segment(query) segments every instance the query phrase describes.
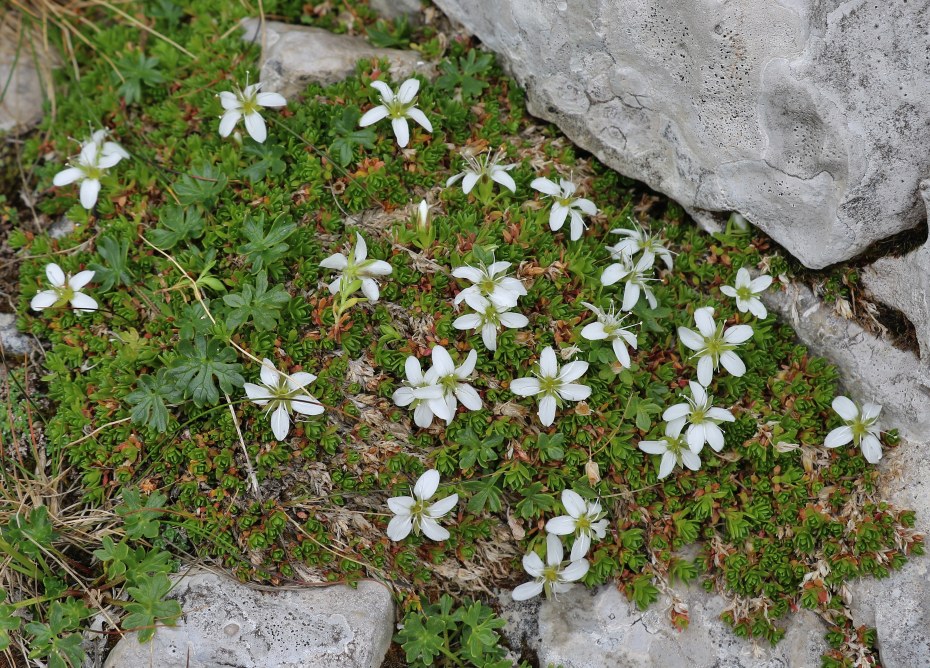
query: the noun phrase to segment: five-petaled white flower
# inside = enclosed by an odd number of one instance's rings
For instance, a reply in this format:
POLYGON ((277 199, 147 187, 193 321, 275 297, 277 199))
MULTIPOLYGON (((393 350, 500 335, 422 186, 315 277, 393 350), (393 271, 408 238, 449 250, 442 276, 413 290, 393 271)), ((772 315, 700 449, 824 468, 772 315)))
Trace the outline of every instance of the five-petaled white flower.
POLYGON ((488 350, 493 351, 497 350, 497 335, 500 328, 505 327, 512 329, 517 329, 527 326, 529 322, 527 317, 519 313, 509 311, 509 307, 498 306, 482 295, 477 293, 471 293, 465 296, 466 303, 476 312, 460 316, 453 323, 453 327, 460 330, 480 329, 483 342, 488 350))
POLYGON ((700 469, 701 463, 699 455, 690 448, 687 442, 681 435, 684 422, 679 420, 674 422, 667 423, 665 429, 665 438, 655 441, 640 441, 638 447, 646 453, 661 456, 658 478, 661 480, 670 474, 677 464, 686 467, 694 472, 700 469))
POLYGON ((833 429, 826 438, 824 445, 829 448, 835 448, 852 442, 860 448, 866 460, 870 463, 876 463, 882 459, 882 450, 880 438, 881 433, 876 423, 882 407, 872 402, 866 402, 861 409, 852 401, 844 396, 837 396, 832 403, 832 408, 845 422, 844 426, 833 429))
POLYGON ((508 172, 514 168, 517 164, 499 165, 500 161, 504 155, 503 150, 499 150, 492 156, 490 148, 486 154, 476 157, 466 149, 461 154, 466 163, 466 169, 462 172, 451 177, 446 182, 446 188, 462 179, 463 192, 468 195, 476 184, 482 184, 487 188, 492 181, 497 183, 513 192, 517 189, 515 182, 508 172))
POLYGON ((699 358, 697 368, 699 382, 706 387, 712 382, 714 373, 720 364, 732 375, 739 377, 745 374, 746 366, 733 350, 753 336, 753 329, 748 325, 737 325, 724 329, 723 322, 718 326, 713 319, 714 310, 711 306, 696 309, 694 316, 699 332, 683 327, 678 327, 678 334, 683 344, 690 349, 696 351, 695 355, 699 358))
POLYGON ((638 343, 636 334, 629 329, 634 325, 623 326, 623 321, 627 316, 618 317, 613 307, 608 311, 603 311, 588 302, 581 303, 594 313, 598 321, 587 325, 581 330, 581 336, 588 340, 594 341, 599 340, 610 340, 618 362, 624 367, 629 369, 631 362, 628 346, 636 350, 638 343))
POLYGON ((245 383, 244 388, 249 399, 256 404, 266 408, 266 412, 271 414, 271 428, 276 439, 280 441, 285 439, 290 429, 292 413, 304 415, 320 415, 324 410, 322 404, 305 390, 306 386, 315 381, 317 376, 307 372, 299 372, 285 374, 277 370, 273 362, 265 357, 262 362, 260 373, 261 384, 245 383))
POLYGON ((356 232, 356 245, 350 257, 338 252, 329 256, 320 263, 321 267, 340 271, 341 275, 329 284, 330 293, 347 295, 352 293, 360 287, 366 298, 373 303, 378 301, 380 294, 379 287, 374 277, 386 276, 392 273, 392 266, 383 260, 367 260, 367 244, 360 234, 356 232))
POLYGON ((604 518, 604 513, 599 502, 585 502, 583 498, 571 489, 564 489, 561 496, 562 503, 568 514, 550 519, 545 526, 547 532, 561 536, 573 534, 575 538, 570 557, 571 561, 577 561, 586 555, 594 538, 601 539, 605 537, 608 520, 604 518))
POLYGON ((654 257, 650 254, 643 254, 635 263, 625 255, 615 256, 619 261, 608 266, 601 275, 601 283, 607 287, 621 281, 625 283, 624 294, 621 309, 626 312, 633 309, 640 298, 641 294, 645 294, 649 306, 654 309, 659 304, 648 282, 654 280, 652 276, 654 257))
POLYGON ((267 136, 266 124, 259 111, 263 107, 286 107, 287 101, 280 93, 268 92, 260 92, 261 83, 250 84, 241 90, 236 86, 234 92, 224 91, 218 94, 224 111, 220 121, 219 133, 222 138, 230 135, 240 119, 244 119, 245 128, 252 139, 259 143, 263 143, 267 136))
POLYGON ((663 420, 670 422, 680 421, 683 428, 684 424, 689 425, 686 435, 686 439, 690 449, 696 453, 700 453, 705 443, 709 444, 714 451, 720 452, 724 446, 724 434, 718 425, 722 422, 734 422, 735 418, 729 410, 713 407, 713 396, 708 394, 707 389, 699 383, 693 381, 689 381, 691 397, 685 397, 686 402, 674 405, 665 410, 662 416, 663 420))
POLYGON ((519 396, 529 396, 540 395, 538 413, 541 423, 545 426, 549 426, 553 423, 557 406, 560 401, 582 401, 591 395, 591 388, 575 382, 587 371, 588 363, 583 361, 574 361, 564 365, 560 370, 554 350, 547 346, 541 353, 539 363, 539 371, 536 377, 515 378, 510 385, 510 390, 519 396))
POLYGON ((736 274, 735 286, 723 285, 720 289, 723 294, 736 299, 737 309, 744 313, 748 311, 758 318, 765 318, 767 314, 767 308, 757 296, 765 291, 771 284, 773 280, 770 275, 761 275, 752 280, 749 272, 745 267, 741 267, 736 274))
POLYGON ((549 226, 552 231, 557 231, 562 227, 567 217, 571 216, 570 240, 574 241, 579 239, 586 228, 582 215, 595 216, 598 211, 593 202, 586 198, 574 197, 577 186, 572 181, 561 178, 558 184, 547 178, 540 177, 533 180, 530 187, 554 199, 549 218, 549 226))
POLYGON ((379 92, 382 103, 366 112, 359 121, 360 127, 366 127, 386 118, 390 118, 393 130, 399 146, 403 148, 409 144, 409 128, 407 118, 413 120, 430 133, 433 129, 431 123, 424 113, 416 105, 416 95, 419 89, 420 83, 417 79, 410 78, 402 83, 397 94, 385 83, 381 81, 374 81, 370 84, 379 92))
POLYGON ((95 272, 90 270, 81 271, 73 276, 66 275, 59 265, 50 262, 45 268, 47 279, 53 288, 38 292, 30 302, 30 307, 37 312, 55 306, 62 306, 68 303, 79 314, 85 311, 98 310, 98 304, 94 299, 79 291, 93 279, 95 272))
POLYGON ((413 356, 408 356, 405 362, 405 371, 407 379, 402 386, 394 392, 392 398, 396 405, 403 407, 410 406, 414 409, 414 421, 417 426, 425 429, 431 425, 434 414, 449 423, 452 418, 443 388, 436 384, 428 381, 422 372, 419 360, 413 356))
POLYGON ((428 505, 429 501, 437 491, 441 477, 436 469, 430 469, 420 476, 413 489, 413 496, 390 497, 387 502, 390 509, 395 515, 390 521, 387 528, 387 536, 394 541, 400 541, 407 537, 411 531, 418 535, 422 532, 426 536, 435 541, 443 541, 450 537, 449 531, 439 525, 437 521, 451 511, 458 502, 458 494, 453 494, 428 505))
POLYGON ((512 598, 516 601, 528 600, 544 592, 547 598, 551 598, 555 594, 563 593, 569 590, 574 582, 583 578, 589 570, 589 562, 583 558, 566 562, 562 561, 564 553, 560 538, 552 533, 548 533, 546 541, 547 554, 545 564, 535 552, 530 552, 523 557, 523 566, 525 570, 534 580, 517 586, 512 593, 512 598))
POLYGON ((437 400, 446 402, 448 411, 447 424, 451 422, 456 412, 459 400, 469 410, 473 411, 480 410, 482 406, 482 401, 477 391, 466 381, 474 370, 477 360, 477 354, 475 350, 470 351, 466 359, 460 366, 456 367, 446 348, 436 345, 433 349, 431 354, 433 365, 426 373, 424 377, 427 385, 437 385, 442 388, 443 394, 442 398, 437 400))
POLYGON ((93 133, 91 139, 82 143, 80 153, 75 161, 70 163, 69 167, 57 173, 53 178, 53 184, 60 187, 76 182, 80 182, 80 201, 82 206, 88 210, 92 209, 97 201, 101 185, 100 180, 107 171, 129 155, 117 142, 106 141, 106 130, 99 130, 93 133))
POLYGON ((511 308, 517 305, 519 297, 526 295, 527 291, 519 279, 509 276, 505 272, 511 266, 510 262, 499 261, 487 266, 480 263, 478 267, 464 266, 455 268, 452 273, 454 277, 470 281, 472 285, 458 293, 453 301, 456 306, 472 294, 484 296, 497 306, 504 308, 511 308))
MULTIPOLYGON (((630 218, 634 229, 618 228, 610 232, 626 237, 612 247, 612 250, 619 254, 624 254, 631 259, 637 252, 642 252, 644 256, 653 257, 660 256, 669 270, 673 269, 673 260, 672 253, 663 244, 660 238, 656 235, 652 235, 630 218)), ((649 264, 653 264, 650 259, 649 264)))

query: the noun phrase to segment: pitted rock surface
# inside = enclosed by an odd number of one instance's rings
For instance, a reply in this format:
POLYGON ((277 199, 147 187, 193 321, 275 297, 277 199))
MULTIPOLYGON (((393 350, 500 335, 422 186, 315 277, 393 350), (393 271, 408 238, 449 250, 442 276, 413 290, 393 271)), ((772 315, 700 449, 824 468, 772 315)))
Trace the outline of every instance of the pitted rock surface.
POLYGON ((389 648, 394 629, 394 610, 390 591, 378 582, 362 581, 356 590, 342 585, 261 591, 212 573, 198 573, 180 578, 172 594, 182 604, 183 618, 176 627, 160 627, 151 642, 141 645, 132 633, 121 640, 107 658, 105 668, 269 668, 379 668, 389 648))

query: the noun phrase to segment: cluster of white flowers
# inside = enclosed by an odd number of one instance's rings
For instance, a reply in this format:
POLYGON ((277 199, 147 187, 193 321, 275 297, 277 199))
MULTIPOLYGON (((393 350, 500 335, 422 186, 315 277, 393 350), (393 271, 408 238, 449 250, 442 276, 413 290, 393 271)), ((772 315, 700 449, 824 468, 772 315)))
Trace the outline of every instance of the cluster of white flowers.
POLYGON ((456 366, 447 350, 441 346, 435 346, 431 352, 432 366, 424 375, 419 360, 413 356, 409 356, 405 363, 406 380, 403 387, 397 389, 392 396, 394 403, 403 407, 410 406, 414 412, 414 423, 421 428, 428 428, 432 423, 434 416, 446 421, 450 425, 456 413, 459 402, 471 411, 481 410, 483 404, 479 394, 467 381, 473 372, 477 361, 477 351, 471 350, 462 365, 456 366))
POLYGON ((673 260, 671 252, 663 245, 658 237, 652 235, 631 220, 634 229, 619 228, 611 231, 624 237, 619 243, 606 247, 615 262, 606 267, 601 276, 601 282, 605 287, 621 282, 625 283, 621 311, 631 311, 644 295, 650 308, 656 308, 658 303, 650 284, 654 279, 655 256, 661 257, 669 270, 673 269, 673 260))
POLYGON ((481 265, 477 267, 465 266, 454 269, 452 273, 454 277, 469 281, 473 284, 461 291, 454 299, 454 304, 458 305, 463 301, 475 312, 458 317, 453 323, 453 327, 460 330, 480 330, 485 347, 491 351, 497 350, 497 335, 502 327, 517 329, 527 326, 529 321, 524 315, 511 311, 517 304, 520 297, 528 294, 521 281, 506 274, 512 263, 506 262, 495 262, 488 266, 481 265))
POLYGON ((586 556, 593 541, 604 539, 608 523, 599 501, 587 502, 576 492, 568 488, 562 491, 561 500, 567 514, 550 519, 545 526, 547 532, 546 545, 546 563, 532 550, 523 557, 524 570, 534 579, 516 587, 512 593, 512 598, 520 602, 544 593, 549 598, 568 590, 573 582, 578 581, 586 575, 590 567, 586 556), (564 550, 560 536, 573 536, 574 540, 568 560, 564 560, 564 550))

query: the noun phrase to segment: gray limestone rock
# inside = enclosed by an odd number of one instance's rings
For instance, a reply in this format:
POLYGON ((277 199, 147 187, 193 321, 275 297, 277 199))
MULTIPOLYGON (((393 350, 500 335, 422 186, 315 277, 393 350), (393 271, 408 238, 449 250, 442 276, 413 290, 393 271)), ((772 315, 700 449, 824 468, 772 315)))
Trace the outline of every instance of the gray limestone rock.
POLYGON ((402 17, 406 17, 413 22, 417 19, 422 9, 422 2, 419 0, 369 0, 369 6, 381 16, 386 19, 391 20, 402 17))
MULTIPOLYGON (((927 380, 924 385, 930 385, 930 239, 923 246, 901 257, 883 257, 861 270, 862 282, 879 301, 903 313, 915 328, 920 351, 921 363, 927 380)), ((926 206, 930 209, 930 180, 926 180, 921 183, 920 191, 926 206)))
POLYGON ((719 668, 819 668, 821 654, 828 649, 824 636, 825 628, 816 615, 808 611, 798 612, 789 619, 785 638, 774 648, 767 643, 755 643, 738 638, 718 617, 727 604, 724 599, 693 586, 682 592, 682 598, 689 604, 691 621, 687 630, 677 631, 668 620, 664 605, 656 604, 643 613, 613 586, 591 590, 577 586, 556 600, 518 604, 502 599, 509 626, 503 630, 516 642, 525 642, 537 652, 540 666, 561 665, 565 668, 719 668))
POLYGON ((14 361, 23 359, 36 349, 36 345, 32 339, 18 330, 16 326, 16 319, 15 315, 4 313, 0 313, 0 351, 7 361, 14 361))
POLYGON ((277 92, 289 99, 298 94, 310 83, 332 84, 354 74, 357 61, 365 59, 387 59, 390 63, 389 75, 397 82, 417 73, 433 78, 436 69, 416 52, 373 47, 362 37, 338 35, 322 29, 270 21, 264 23, 264 37, 257 18, 248 18, 241 23, 244 31, 243 39, 263 45, 260 76, 264 90, 277 92))
POLYGON ((886 428, 897 427, 903 435, 919 442, 930 442, 930 390, 925 373, 914 354, 897 348, 866 331, 854 321, 841 317, 804 285, 793 284, 781 291, 775 286, 762 295, 763 303, 794 328, 800 340, 816 354, 827 358, 839 368, 844 384, 849 388, 853 399, 875 401, 883 406, 882 423, 886 428))
POLYGON ((528 93, 529 111, 558 125, 572 140, 618 170, 668 195, 705 220, 707 212, 737 211, 766 232, 809 267, 818 268, 851 258, 879 240, 918 225, 926 217, 917 186, 930 170, 930 123, 930 31, 930 4, 925 0, 889 3, 860 0, 698 0, 625 0, 586 2, 559 0, 436 0, 437 5, 498 53, 528 93))
POLYGON ((160 627, 151 642, 141 645, 134 634, 126 635, 109 654, 105 668, 266 668, 379 668, 389 648, 394 629, 394 609, 390 591, 378 582, 362 581, 356 590, 343 585, 260 591, 213 573, 200 572, 180 578, 172 594, 181 603, 184 614, 177 627, 160 627))
MULTIPOLYGON (((910 668, 918 666, 930 666, 930 565, 926 556, 916 556, 903 568, 893 572, 885 579, 866 578, 850 583, 853 619, 856 624, 867 624, 877 629, 879 651, 884 668, 910 668)), ((880 496, 901 507, 916 510, 915 530, 930 535, 930 459, 927 455, 930 439, 919 442, 903 441, 897 448, 886 455, 884 485, 880 496)))
POLYGON ((0 98, 0 132, 26 130, 41 120, 43 111, 44 94, 40 72, 26 44, 17 53, 17 41, 14 35, 11 39, 4 33, 0 37, 0 93, 4 92, 0 98))

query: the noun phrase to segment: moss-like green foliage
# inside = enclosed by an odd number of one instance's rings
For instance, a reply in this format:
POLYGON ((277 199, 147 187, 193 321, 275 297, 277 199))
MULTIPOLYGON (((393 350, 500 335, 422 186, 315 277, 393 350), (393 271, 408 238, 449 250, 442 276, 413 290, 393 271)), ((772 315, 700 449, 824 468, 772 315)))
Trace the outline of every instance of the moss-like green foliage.
MULTIPOLYGON (((415 128, 406 151, 398 148, 386 120, 360 134, 355 120, 378 99, 369 82, 386 76, 383 62, 360 62, 355 75, 331 87, 310 86, 283 111, 268 110, 269 137, 264 145, 218 137, 218 93, 256 74, 259 49, 241 41, 235 23, 245 15, 240 3, 158 0, 146 21, 197 55, 196 61, 124 21, 101 21, 79 81, 61 71, 58 119, 26 146, 44 192, 37 208, 52 218, 67 214, 78 228, 62 240, 18 232, 12 239, 22 255, 20 325, 49 344, 42 381, 50 404, 44 415, 48 448, 68 456, 91 503, 131 484, 165 493, 194 550, 250 578, 278 583, 313 576, 337 581, 376 575, 434 602, 440 590, 473 591, 521 583, 520 554, 545 544, 544 521, 563 512, 558 497, 565 487, 602 502, 610 520, 607 537, 593 546, 587 586, 616 581, 639 606, 650 605, 670 581, 699 578, 739 600, 727 617, 737 633, 778 640, 780 619, 798 605, 827 612, 844 609, 838 590, 849 577, 885 574, 922 547, 909 514, 875 499, 876 472, 854 447, 825 451, 822 439, 838 422, 829 405, 837 392, 837 370, 796 343, 792 330, 769 316, 739 351, 749 370, 742 379, 719 373, 712 394, 735 414, 720 456, 705 448, 702 469, 657 480, 658 459, 637 449, 638 441, 662 437, 661 413, 696 374, 690 352, 679 343, 676 327, 692 327, 695 308, 713 305, 718 321, 749 322, 718 289, 733 282, 737 267, 781 261, 763 236, 731 230, 714 236, 702 233, 672 204, 657 206, 638 186, 574 149, 556 129, 528 117, 521 90, 472 45, 454 40, 443 54, 435 29, 376 23, 368 8, 351 3, 355 24, 381 42, 414 42, 426 55, 441 57, 439 88, 423 79, 418 104, 433 122, 433 134, 415 128), (618 287, 604 288, 598 278, 610 259, 604 245, 631 215, 662 236, 677 256, 654 286, 660 307, 636 306, 633 318, 643 321, 631 369, 618 368, 609 345, 583 340, 578 333, 591 317, 582 300, 604 307, 623 298, 618 287), (464 286, 449 275, 452 268, 475 261, 479 248, 511 263, 530 291, 518 306, 531 325, 502 333, 496 353, 487 352, 477 335, 453 329, 453 298, 464 286), (427 360, 432 346, 444 345, 458 362, 477 349, 476 386, 485 407, 422 431, 391 401, 409 354, 427 360), (387 497, 401 494, 430 466, 462 500, 445 522, 453 537, 438 545, 416 535, 394 545, 386 538, 387 497), (552 428, 540 428, 535 403, 508 392, 509 380, 528 375, 546 345, 589 361, 590 400, 561 407, 552 428), (285 442, 275 441, 263 410, 243 398, 242 381, 256 382, 265 356, 286 372, 309 371, 320 378, 307 389, 327 407, 324 415, 298 422, 285 442), (51 189, 51 180, 89 126, 106 125, 133 157, 109 171, 93 215, 80 208, 74 186, 51 189), (323 258, 352 246, 357 230, 367 238, 370 256, 393 266, 378 303, 356 305, 335 323, 323 258), (548 204, 528 186, 535 177, 571 174, 601 210, 579 242, 548 230, 548 204), (485 205, 443 182, 463 168, 458 147, 503 148, 518 188, 485 205), (44 284, 43 267, 54 260, 70 273, 97 266, 97 280, 86 290, 102 304, 99 313, 28 312, 28 300, 44 284), (409 204, 425 197, 437 204, 426 243, 413 231, 409 204), (700 540, 698 559, 688 560, 681 550, 700 540), (105 56, 127 71, 120 86, 105 56), (259 495, 249 485, 250 466, 259 480, 259 495)), ((330 3, 264 2, 269 15, 346 30, 330 3)), ((837 647, 857 633, 849 624, 835 628, 837 647)), ((674 607, 676 622, 687 624, 687 611, 674 607)))

